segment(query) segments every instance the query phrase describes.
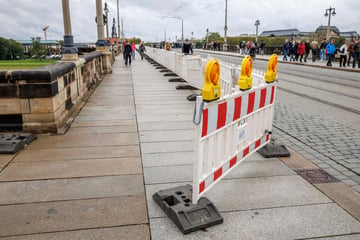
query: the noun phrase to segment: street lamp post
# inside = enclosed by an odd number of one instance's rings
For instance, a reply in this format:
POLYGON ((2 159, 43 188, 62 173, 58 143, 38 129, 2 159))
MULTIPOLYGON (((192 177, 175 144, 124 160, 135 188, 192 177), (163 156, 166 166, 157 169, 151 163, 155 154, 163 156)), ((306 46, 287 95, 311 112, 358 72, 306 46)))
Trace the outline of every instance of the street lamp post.
POLYGON ((327 32, 326 39, 329 40, 330 34, 330 27, 331 15, 335 16, 336 15, 335 8, 330 7, 329 9, 326 9, 326 11, 324 15, 326 17, 328 17, 328 21, 327 32))
POLYGON ((223 50, 226 51, 227 49, 227 28, 228 30, 227 23, 227 0, 225 2, 226 6, 225 4, 225 19, 224 34, 224 43, 223 50))
POLYGON ((174 18, 182 21, 182 46, 184 42, 184 32, 183 28, 184 30, 183 25, 183 18, 177 17, 162 16, 161 18, 163 19, 164 18, 174 18))
POLYGON ((105 11, 106 19, 106 33, 107 39, 106 41, 109 45, 109 35, 108 20, 108 16, 109 10, 107 6, 107 2, 105 2, 104 13, 105 11))
POLYGON ((255 23, 256 29, 256 42, 258 42, 258 26, 260 25, 260 21, 258 20, 257 19, 255 23))
POLYGON ((208 40, 209 30, 207 27, 206 32, 206 48, 208 48, 208 40))

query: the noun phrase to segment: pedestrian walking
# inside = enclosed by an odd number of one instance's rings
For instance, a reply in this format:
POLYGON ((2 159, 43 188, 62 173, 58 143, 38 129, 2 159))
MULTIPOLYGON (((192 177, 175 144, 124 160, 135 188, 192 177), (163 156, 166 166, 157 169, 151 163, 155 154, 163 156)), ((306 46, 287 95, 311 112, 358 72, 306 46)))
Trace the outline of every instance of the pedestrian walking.
POLYGON ((302 60, 305 52, 305 45, 303 41, 302 41, 298 44, 297 53, 299 58, 300 56, 300 61, 302 64, 302 60))
POLYGON ((347 57, 347 44, 345 40, 342 46, 341 46, 339 50, 340 52, 340 61, 339 63, 340 67, 346 67, 347 57))
POLYGON ((356 59, 358 62, 358 68, 360 68, 360 37, 359 37, 356 44, 354 46, 354 53, 353 68, 355 68, 356 63, 356 59))
POLYGON ((319 45, 317 41, 315 40, 317 39, 315 39, 311 42, 310 47, 312 51, 312 62, 315 62, 316 60, 316 53, 319 47, 319 45))
POLYGON ((353 39, 352 37, 352 39, 349 45, 348 46, 348 55, 347 66, 350 66, 350 61, 352 57, 354 62, 354 46, 356 42, 354 37, 353 39))
POLYGON ((294 42, 294 47, 295 61, 298 61, 299 57, 298 46, 299 48, 300 41, 296 42, 295 40, 294 42))
POLYGON ((135 59, 135 55, 136 47, 134 42, 132 42, 131 45, 132 51, 131 55, 133 60, 135 59))
POLYGON ((327 50, 325 50, 327 43, 325 38, 321 43, 320 48, 320 62, 324 61, 325 57, 325 51, 327 50))
POLYGON ((127 42, 124 48, 125 64, 126 65, 128 65, 128 62, 130 66, 131 65, 132 49, 132 48, 129 42, 127 42))
POLYGON ((335 47, 334 40, 330 40, 332 41, 328 43, 326 47, 327 54, 328 58, 327 66, 332 66, 332 59, 335 53, 336 48, 335 47))
POLYGON ((141 60, 143 60, 144 54, 144 53, 146 50, 146 49, 143 42, 142 41, 139 47, 140 54, 141 56, 141 60))
POLYGON ((290 46, 288 40, 289 39, 286 39, 284 44, 283 47, 283 60, 286 61, 287 61, 287 56, 290 46))
POLYGON ((265 49, 265 42, 264 44, 263 40, 261 40, 260 47, 260 55, 264 55, 265 49))
POLYGON ((290 56, 290 60, 288 61, 292 62, 290 61, 295 61, 295 56, 294 58, 295 52, 295 43, 293 40, 291 43, 290 41, 289 47, 290 45, 289 52, 290 56))
MULTIPOLYGON (((184 45, 183 43, 182 52, 183 54, 187 55, 191 54, 191 55, 193 54, 193 50, 191 44, 188 39, 186 39, 184 45)), ((214 44, 215 46, 215 43, 214 44)))
POLYGON ((310 48, 311 49, 309 40, 306 40, 305 45, 305 53, 304 62, 307 62, 307 59, 310 52, 310 48))

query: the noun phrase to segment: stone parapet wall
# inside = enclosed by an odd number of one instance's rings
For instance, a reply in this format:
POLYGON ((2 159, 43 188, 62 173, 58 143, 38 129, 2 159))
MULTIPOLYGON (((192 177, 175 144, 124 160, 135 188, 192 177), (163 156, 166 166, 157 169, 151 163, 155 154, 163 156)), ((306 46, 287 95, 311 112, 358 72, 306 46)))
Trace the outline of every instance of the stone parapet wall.
POLYGON ((84 97, 89 91, 92 86, 100 81, 104 73, 102 52, 93 52, 86 55, 80 56, 78 61, 74 62, 61 62, 41 68, 26 70, 0 71, 0 131, 20 130, 37 133, 57 133, 65 124, 68 120, 70 116, 82 102, 84 97))

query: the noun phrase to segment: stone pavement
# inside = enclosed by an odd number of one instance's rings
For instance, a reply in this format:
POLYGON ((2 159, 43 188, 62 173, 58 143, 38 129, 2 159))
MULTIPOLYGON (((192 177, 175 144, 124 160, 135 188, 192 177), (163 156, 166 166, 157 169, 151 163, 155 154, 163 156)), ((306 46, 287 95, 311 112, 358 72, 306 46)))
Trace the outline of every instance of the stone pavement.
POLYGON ((107 75, 84 106, 65 135, 42 135, 17 155, 0 155, 0 239, 32 239, 191 239, 316 239, 360 239, 360 195, 340 182, 311 185, 293 170, 317 168, 294 151, 292 157, 282 159, 274 158, 266 159, 255 153, 206 194, 217 207, 224 219, 224 223, 205 230, 183 235, 152 200, 152 195, 159 190, 192 182, 193 142, 194 127, 192 121, 194 103, 186 100, 191 90, 175 90, 176 83, 169 83, 167 78, 146 61, 136 59, 130 67, 126 67, 119 56, 113 67, 113 74, 107 75))

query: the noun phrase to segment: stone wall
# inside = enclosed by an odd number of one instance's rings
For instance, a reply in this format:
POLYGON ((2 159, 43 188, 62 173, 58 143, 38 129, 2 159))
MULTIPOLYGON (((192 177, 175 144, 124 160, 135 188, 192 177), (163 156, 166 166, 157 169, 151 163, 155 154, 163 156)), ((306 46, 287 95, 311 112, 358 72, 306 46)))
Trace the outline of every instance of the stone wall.
POLYGON ((102 52, 93 52, 86 55, 79 56, 79 60, 75 62, 59 62, 55 64, 40 68, 27 70, 0 71, 0 131, 22 130, 27 132, 40 133, 58 133, 64 126, 68 120, 70 115, 77 109, 92 86, 100 81, 104 72, 102 57, 102 52))

